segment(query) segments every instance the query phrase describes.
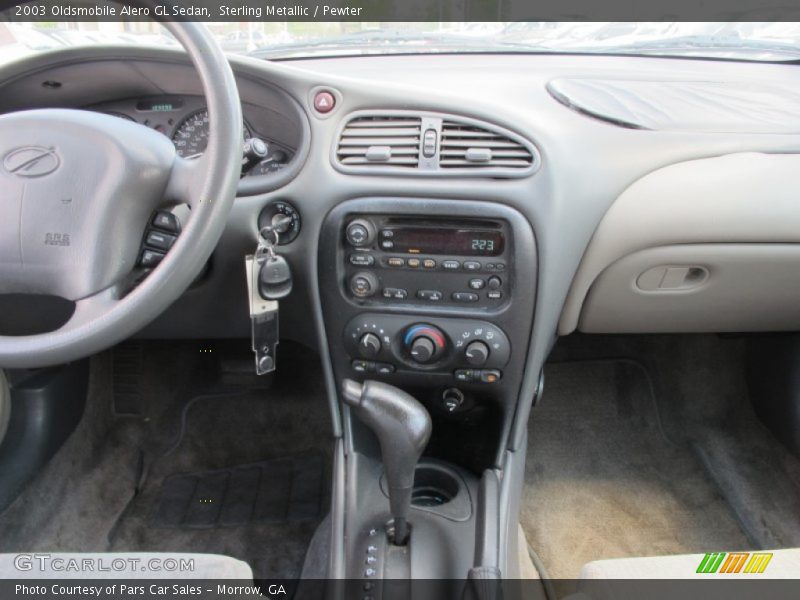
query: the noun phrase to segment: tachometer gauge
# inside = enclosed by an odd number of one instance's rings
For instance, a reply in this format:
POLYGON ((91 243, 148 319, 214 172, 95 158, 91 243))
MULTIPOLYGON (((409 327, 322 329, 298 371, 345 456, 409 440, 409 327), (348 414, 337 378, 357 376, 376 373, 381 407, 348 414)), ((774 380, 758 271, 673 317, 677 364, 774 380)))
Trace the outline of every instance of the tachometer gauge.
MULTIPOLYGON (((207 147, 209 131, 209 119, 207 109, 202 109, 187 116, 177 127, 172 137, 173 142, 179 155, 184 158, 203 153, 207 147)), ((245 124, 243 127, 243 139, 245 140, 251 137, 250 129, 245 124)))

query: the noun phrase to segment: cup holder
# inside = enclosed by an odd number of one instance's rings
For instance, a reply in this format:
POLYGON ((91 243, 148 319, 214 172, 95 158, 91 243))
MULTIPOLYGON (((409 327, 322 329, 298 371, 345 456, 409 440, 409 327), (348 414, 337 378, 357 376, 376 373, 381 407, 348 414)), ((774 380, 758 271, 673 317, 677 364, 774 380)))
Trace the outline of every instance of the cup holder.
MULTIPOLYGON (((435 514, 441 517, 454 521, 465 521, 471 518, 473 510, 471 493, 463 474, 457 469, 446 463, 425 457, 418 465, 415 471, 414 486, 412 492, 412 507, 416 510, 435 514)), ((388 499, 388 489, 384 472, 380 478, 380 489, 384 496, 388 499)))
POLYGON ((459 493, 460 483, 456 477, 446 470, 432 466, 422 465, 415 472, 414 485, 412 496, 412 506, 429 508, 441 506, 450 502, 459 493))

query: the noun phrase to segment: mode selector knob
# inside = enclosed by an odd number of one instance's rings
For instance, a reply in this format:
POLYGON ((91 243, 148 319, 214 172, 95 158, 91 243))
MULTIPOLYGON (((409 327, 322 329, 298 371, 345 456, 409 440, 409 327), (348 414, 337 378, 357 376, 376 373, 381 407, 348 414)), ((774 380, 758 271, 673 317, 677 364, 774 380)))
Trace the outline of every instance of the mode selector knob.
POLYGON ((489 347, 483 341, 473 341, 466 346, 465 353, 466 362, 472 366, 482 366, 487 362, 490 352, 489 347))
POLYGON ((446 343, 444 335, 438 328, 428 325, 420 324, 411 326, 406 332, 403 340, 406 349, 413 360, 418 363, 425 364, 435 361, 446 349, 446 343))
POLYGON ((375 227, 371 222, 365 219, 355 219, 348 224, 345 231, 346 238, 349 244, 355 247, 361 247, 366 246, 372 242, 375 236, 375 227))
POLYGON ((378 355, 382 347, 380 339, 375 333, 365 333, 360 339, 359 344, 359 348, 362 355, 366 357, 374 357, 378 355))

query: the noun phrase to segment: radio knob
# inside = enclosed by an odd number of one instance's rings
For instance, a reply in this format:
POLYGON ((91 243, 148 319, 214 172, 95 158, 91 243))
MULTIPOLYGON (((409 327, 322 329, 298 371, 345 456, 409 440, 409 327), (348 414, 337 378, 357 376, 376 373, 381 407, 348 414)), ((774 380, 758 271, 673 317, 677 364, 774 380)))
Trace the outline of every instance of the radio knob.
POLYGON ((365 219, 357 219, 350 222, 347 226, 345 232, 346 238, 349 244, 355 247, 361 247, 366 246, 372 242, 375 236, 375 229, 371 222, 365 219))
POLYGON ((472 366, 482 366, 487 362, 490 352, 489 348, 483 341, 474 341, 467 345, 465 352, 466 362, 472 366))
POLYGON ((426 364, 432 362, 442 354, 446 347, 446 342, 443 333, 438 329, 432 326, 426 325, 414 325, 407 330, 404 339, 404 344, 412 359, 416 362, 422 364, 426 364))
POLYGON ((373 273, 367 272, 360 272, 353 275, 350 281, 350 289, 354 296, 361 298, 367 298, 375 294, 380 286, 377 278, 373 273))
POLYGON ((382 345, 379 337, 373 333, 365 333, 360 339, 359 344, 359 348, 362 355, 366 357, 373 357, 377 356, 381 349, 382 345))

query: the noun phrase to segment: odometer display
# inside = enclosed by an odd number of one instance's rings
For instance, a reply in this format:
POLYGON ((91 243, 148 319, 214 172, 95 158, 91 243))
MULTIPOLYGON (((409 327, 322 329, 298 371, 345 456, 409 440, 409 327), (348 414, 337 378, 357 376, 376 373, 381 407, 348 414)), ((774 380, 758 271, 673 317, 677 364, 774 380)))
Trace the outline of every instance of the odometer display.
MULTIPOLYGON (((207 110, 203 109, 195 112, 186 117, 176 129, 172 137, 173 142, 179 155, 184 158, 201 154, 205 151, 208 143, 209 127, 209 119, 207 110)), ((243 125, 243 139, 246 140, 252 136, 246 125, 243 125)))

